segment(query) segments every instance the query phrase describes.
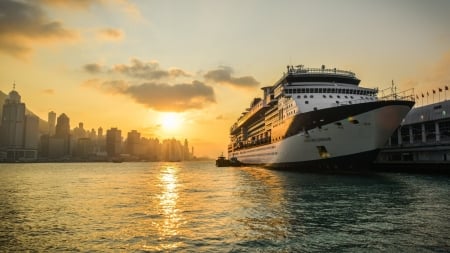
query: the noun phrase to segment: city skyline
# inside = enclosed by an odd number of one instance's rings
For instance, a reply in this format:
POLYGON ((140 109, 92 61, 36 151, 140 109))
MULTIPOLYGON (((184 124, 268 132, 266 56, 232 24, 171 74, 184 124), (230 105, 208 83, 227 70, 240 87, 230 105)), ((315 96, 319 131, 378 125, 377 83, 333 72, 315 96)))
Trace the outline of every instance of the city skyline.
MULTIPOLYGON (((324 65, 353 71, 362 81, 362 86, 385 88, 393 81, 402 89, 414 88, 421 101, 416 106, 428 103, 420 95, 450 85, 450 34, 448 30, 450 6, 449 1, 376 1, 347 1, 343 2, 323 1, 310 2, 304 1, 229 1, 225 2, 197 1, 135 1, 119 0, 55 1, 51 0, 25 1, 4 0, 0 2, 0 55, 4 66, 0 71, 0 90, 7 94, 15 83, 24 101, 41 118, 45 120, 49 111, 64 112, 76 122, 82 122, 90 128, 101 126, 118 126, 126 133, 134 129, 148 137, 190 139, 199 156, 214 157, 227 149, 229 128, 254 97, 261 96, 260 88, 275 83, 285 70, 285 66, 301 64, 312 68, 324 65)), ((430 93, 428 104, 433 100, 430 93)))

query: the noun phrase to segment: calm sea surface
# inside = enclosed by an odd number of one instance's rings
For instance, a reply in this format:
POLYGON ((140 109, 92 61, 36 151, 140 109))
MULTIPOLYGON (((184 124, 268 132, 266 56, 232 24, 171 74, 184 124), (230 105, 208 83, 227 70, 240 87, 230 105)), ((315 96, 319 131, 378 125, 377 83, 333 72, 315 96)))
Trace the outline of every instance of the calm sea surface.
POLYGON ((0 251, 39 251, 204 252, 450 252, 450 178, 446 176, 403 174, 345 175, 321 175, 270 170, 259 168, 216 168, 213 162, 188 162, 184 163, 128 163, 30 164, 0 164, 0 251))

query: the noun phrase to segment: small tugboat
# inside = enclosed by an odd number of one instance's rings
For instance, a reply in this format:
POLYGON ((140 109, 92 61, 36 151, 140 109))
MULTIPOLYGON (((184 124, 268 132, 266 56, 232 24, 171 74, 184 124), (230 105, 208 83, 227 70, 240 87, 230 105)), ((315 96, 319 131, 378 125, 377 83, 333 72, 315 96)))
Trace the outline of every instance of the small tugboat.
POLYGON ((241 165, 241 163, 236 159, 238 158, 233 157, 230 159, 226 159, 222 153, 218 158, 216 161, 216 166, 219 167, 228 167, 232 166, 233 167, 237 167, 241 165))

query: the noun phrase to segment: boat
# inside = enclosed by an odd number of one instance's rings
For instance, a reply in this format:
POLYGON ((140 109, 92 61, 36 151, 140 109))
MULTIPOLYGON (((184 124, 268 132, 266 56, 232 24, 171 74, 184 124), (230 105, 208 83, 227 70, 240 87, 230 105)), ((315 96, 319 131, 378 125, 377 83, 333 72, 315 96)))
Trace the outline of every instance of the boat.
POLYGON ((356 170, 369 168, 380 150, 414 105, 414 89, 398 92, 394 84, 389 89, 383 90, 361 87, 360 81, 353 72, 331 68, 327 68, 323 65, 319 68, 306 68, 302 65, 296 66, 287 66, 287 70, 274 85, 262 88, 262 97, 253 99, 250 105, 230 128, 230 143, 228 147, 228 156, 236 158, 242 165, 258 165, 270 167, 289 168, 317 171, 326 170, 356 170))
POLYGON ((241 165, 241 164, 235 157, 229 158, 231 159, 226 159, 224 155, 223 156, 223 152, 218 158, 216 161, 216 166, 219 167, 237 167, 241 165))

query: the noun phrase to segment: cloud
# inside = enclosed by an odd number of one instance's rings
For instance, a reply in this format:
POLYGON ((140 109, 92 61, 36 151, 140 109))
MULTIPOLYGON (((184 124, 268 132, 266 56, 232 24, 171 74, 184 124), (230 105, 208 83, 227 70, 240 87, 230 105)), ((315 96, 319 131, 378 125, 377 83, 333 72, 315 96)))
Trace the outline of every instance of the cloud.
POLYGON ((103 72, 102 71, 102 69, 101 65, 96 63, 91 63, 93 64, 85 64, 83 67, 83 69, 87 72, 91 74, 95 74, 103 72))
POLYGON ((213 70, 207 72, 204 76, 206 80, 214 82, 228 85, 241 88, 252 88, 256 87, 260 84, 259 83, 255 78, 251 76, 235 77, 232 76, 233 72, 234 72, 232 68, 227 66, 221 66, 217 69, 213 70))
POLYGON ((60 7, 71 8, 86 9, 92 5, 95 4, 103 2, 100 0, 38 0, 42 3, 47 5, 51 5, 60 7))
POLYGON ((46 15, 41 7, 34 2, 7 0, 0 0, 0 51, 15 57, 23 58, 32 52, 33 46, 37 43, 45 43, 56 42, 66 40, 75 40, 79 35, 73 30, 65 28, 61 22, 52 20, 46 15))
POLYGON ((107 81, 102 81, 98 79, 91 79, 84 82, 81 86, 95 88, 103 92, 111 94, 119 94, 128 96, 140 104, 157 111, 171 111, 180 112, 193 109, 201 109, 208 105, 208 104, 215 103, 215 97, 213 88, 199 81, 194 81, 191 83, 184 83, 172 85, 164 83, 145 83, 138 85, 131 85, 125 81, 121 80, 107 81))
POLYGON ((158 62, 154 61, 148 62, 143 62, 137 59, 132 59, 130 65, 122 64, 115 65, 110 71, 123 74, 129 77, 146 80, 157 80, 166 78, 189 77, 191 75, 186 72, 180 69, 176 69, 166 70, 161 69, 158 62))
POLYGON ((130 86, 126 92, 129 95, 137 102, 158 111, 174 111, 179 112, 191 109, 201 109, 210 103, 215 103, 215 98, 213 88, 198 81, 194 81, 190 84, 180 84, 170 85, 166 84, 146 83, 135 86, 130 86))
POLYGON ((103 80, 97 79, 90 79, 86 81, 81 85, 84 87, 94 88, 99 90, 105 93, 112 94, 121 94, 125 93, 129 86, 129 83, 123 80, 101 81, 103 80))
POLYGON ((102 40, 114 41, 121 40, 123 37, 123 33, 121 30, 112 28, 104 28, 106 29, 102 29, 97 32, 97 37, 102 40))
POLYGON ((55 93, 53 89, 44 89, 42 92, 45 94, 49 95, 53 95, 55 93))

